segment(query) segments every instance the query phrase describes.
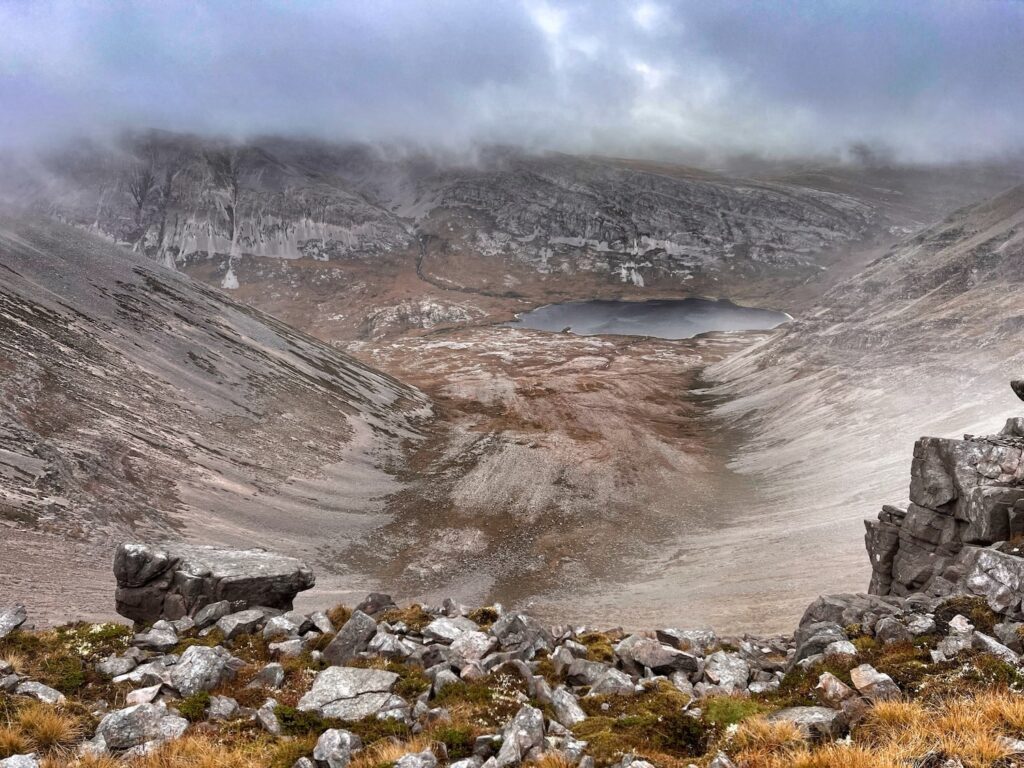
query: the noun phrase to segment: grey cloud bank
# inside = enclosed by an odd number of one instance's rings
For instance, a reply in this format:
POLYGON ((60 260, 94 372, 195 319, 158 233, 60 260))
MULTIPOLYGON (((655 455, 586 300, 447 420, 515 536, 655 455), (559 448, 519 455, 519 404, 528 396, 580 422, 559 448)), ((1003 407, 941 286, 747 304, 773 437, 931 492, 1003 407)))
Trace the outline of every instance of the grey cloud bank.
POLYGON ((910 162, 973 159, 1020 151, 1024 142, 1024 5, 1013 0, 957 2, 898 0, 771 2, 728 0, 709 2, 572 2, 568 0, 304 3, 196 2, 0 2, 0 146, 27 146, 84 133, 151 127, 242 136, 263 133, 303 134, 332 139, 410 141, 456 148, 474 142, 503 142, 539 148, 654 156, 753 153, 780 157, 842 152, 856 141, 885 147, 910 162))

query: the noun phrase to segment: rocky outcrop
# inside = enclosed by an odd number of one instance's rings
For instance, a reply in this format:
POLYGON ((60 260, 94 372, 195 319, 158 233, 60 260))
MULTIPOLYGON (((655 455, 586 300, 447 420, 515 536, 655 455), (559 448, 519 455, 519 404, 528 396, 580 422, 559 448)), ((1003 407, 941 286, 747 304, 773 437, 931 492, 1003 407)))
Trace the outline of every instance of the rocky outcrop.
POLYGON ((1012 418, 998 435, 982 437, 967 436, 962 440, 926 437, 916 441, 907 510, 885 505, 877 520, 866 521, 866 545, 871 559, 872 575, 869 590, 872 594, 904 596, 919 592, 935 597, 961 593, 985 597, 993 609, 1003 612, 1020 612, 1024 571, 1024 559, 1018 549, 1006 543, 1024 534, 1024 439, 1019 435, 1020 420, 1012 418))
POLYGON ((261 549, 233 550, 178 544, 158 547, 126 542, 117 549, 114 560, 114 571, 117 582, 116 603, 118 613, 139 623, 152 622, 160 618, 173 620, 195 615, 213 603, 226 602, 235 610, 258 606, 290 611, 296 593, 313 587, 315 580, 312 570, 298 559, 270 553, 261 549))

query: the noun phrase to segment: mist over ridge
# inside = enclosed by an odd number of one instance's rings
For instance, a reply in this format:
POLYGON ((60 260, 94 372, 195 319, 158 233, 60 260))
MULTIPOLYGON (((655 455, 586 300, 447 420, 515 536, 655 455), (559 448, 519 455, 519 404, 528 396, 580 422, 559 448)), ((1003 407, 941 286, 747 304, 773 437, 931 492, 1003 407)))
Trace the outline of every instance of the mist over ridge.
POLYGON ((1012 2, 831 2, 797 3, 519 2, 497 5, 466 2, 268 5, 229 3, 99 5, 63 2, 28 3, 0 2, 0 25, 6 32, 0 67, 0 147, 37 147, 83 134, 101 138, 128 129, 154 128, 244 139, 270 134, 343 141, 379 141, 465 152, 468 146, 501 143, 532 149, 651 158, 716 167, 739 158, 855 160, 867 157, 897 162, 974 161, 1019 153, 1024 112, 1024 5, 1012 2))

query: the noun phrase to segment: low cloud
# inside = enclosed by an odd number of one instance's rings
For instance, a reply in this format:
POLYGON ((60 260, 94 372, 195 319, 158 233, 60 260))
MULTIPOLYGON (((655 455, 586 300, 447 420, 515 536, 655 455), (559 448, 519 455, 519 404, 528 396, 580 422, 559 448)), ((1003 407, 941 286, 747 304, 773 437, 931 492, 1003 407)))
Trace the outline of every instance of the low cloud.
POLYGON ((582 152, 712 158, 745 153, 782 157, 846 153, 855 145, 910 161, 972 159, 1020 151, 1024 142, 1024 3, 1013 0, 791 0, 593 2, 550 0, 490 3, 471 0, 270 3, 230 2, 0 2, 0 145, 29 146, 82 134, 151 127, 237 136, 275 133, 359 140, 408 141, 454 148, 487 141, 582 152))

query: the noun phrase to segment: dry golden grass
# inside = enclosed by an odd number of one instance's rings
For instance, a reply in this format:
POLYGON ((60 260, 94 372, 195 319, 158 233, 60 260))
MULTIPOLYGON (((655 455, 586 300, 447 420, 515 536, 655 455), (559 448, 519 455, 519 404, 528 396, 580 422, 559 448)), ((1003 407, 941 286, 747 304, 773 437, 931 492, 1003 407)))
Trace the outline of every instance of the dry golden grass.
MULTIPOLYGON (((124 763, 109 755, 88 755, 81 758, 73 764, 75 768, 124 768, 124 763)), ((41 768, 65 768, 67 762, 52 758, 48 758, 41 763, 41 768)))
POLYGON ((17 674, 25 674, 27 669, 27 659, 24 654, 14 650, 8 650, 0 655, 0 660, 10 665, 17 674))
POLYGON ((377 766, 394 763, 405 754, 432 751, 434 744, 429 738, 418 736, 403 742, 392 741, 387 739, 381 740, 369 746, 356 755, 349 764, 349 768, 373 768, 377 766))
POLYGON ((0 729, 0 760, 16 754, 23 754, 31 751, 32 745, 28 737, 17 728, 10 726, 2 726, 0 729))
POLYGON ((563 753, 559 752, 547 752, 537 762, 532 764, 538 768, 575 768, 576 764, 563 753))
POLYGON ((793 723, 789 721, 772 722, 763 717, 755 716, 742 722, 732 739, 733 746, 738 749, 741 758, 745 755, 751 758, 755 755, 764 756, 784 753, 803 746, 804 740, 799 728, 793 723))
POLYGON ((999 737, 1018 733, 1024 716, 1024 696, 1000 692, 993 692, 977 696, 944 700, 927 707, 919 702, 897 701, 879 703, 870 711, 862 724, 855 730, 853 744, 801 745, 785 741, 783 734, 770 729, 756 718, 742 724, 734 737, 733 745, 738 748, 738 763, 745 768, 905 768, 931 751, 959 760, 968 768, 985 768, 999 764, 1011 755, 999 737))
POLYGON ((18 710, 14 721, 19 729, 29 740, 37 751, 48 753, 48 752, 69 750, 83 735, 83 727, 77 719, 50 705, 33 702, 18 710))
POLYGON ((132 768, 234 768, 251 765, 256 766, 269 764, 269 757, 265 743, 257 741, 242 745, 227 745, 216 742, 210 738, 195 734, 163 745, 147 755, 135 759, 126 764, 132 768))

